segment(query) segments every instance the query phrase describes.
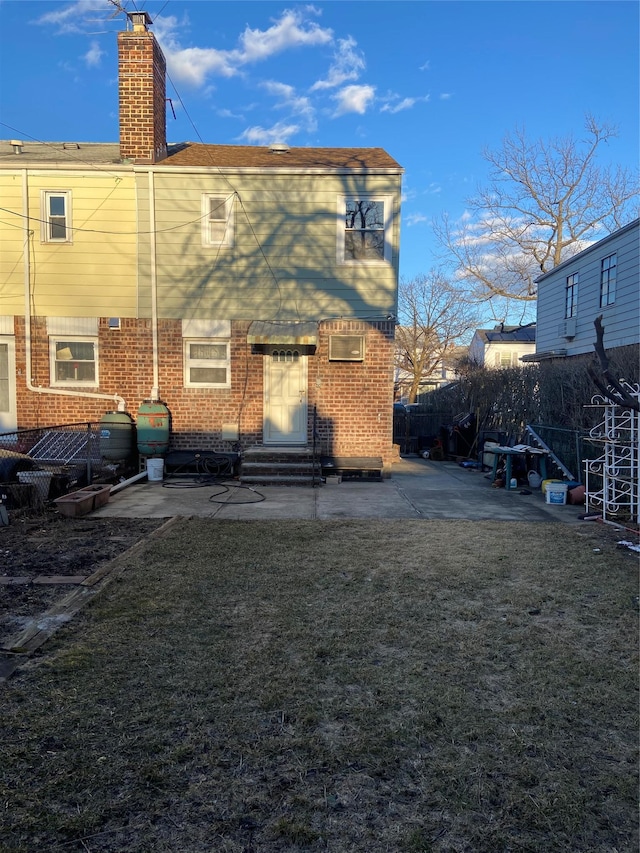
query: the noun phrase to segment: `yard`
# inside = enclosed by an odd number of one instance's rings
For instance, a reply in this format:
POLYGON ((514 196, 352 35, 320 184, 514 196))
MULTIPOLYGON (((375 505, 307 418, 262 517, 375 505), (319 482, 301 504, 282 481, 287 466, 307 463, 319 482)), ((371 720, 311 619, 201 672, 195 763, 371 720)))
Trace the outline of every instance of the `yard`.
POLYGON ((192 519, 173 525, 132 553, 126 569, 2 687, 3 737, 0 788, 3 813, 0 851, 104 853, 262 853, 304 851, 419 853, 430 851, 591 851, 637 851, 638 639, 638 560, 593 524, 578 529, 562 524, 428 521, 228 522, 192 519))

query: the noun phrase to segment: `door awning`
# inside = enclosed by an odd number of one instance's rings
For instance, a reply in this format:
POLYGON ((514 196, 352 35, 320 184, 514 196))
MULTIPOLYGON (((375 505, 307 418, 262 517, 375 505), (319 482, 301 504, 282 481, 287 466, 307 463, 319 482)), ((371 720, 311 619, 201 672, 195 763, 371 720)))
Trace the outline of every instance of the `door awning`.
POLYGON ((252 321, 247 337, 247 342, 253 344, 304 345, 316 346, 317 342, 317 322, 284 322, 252 321))

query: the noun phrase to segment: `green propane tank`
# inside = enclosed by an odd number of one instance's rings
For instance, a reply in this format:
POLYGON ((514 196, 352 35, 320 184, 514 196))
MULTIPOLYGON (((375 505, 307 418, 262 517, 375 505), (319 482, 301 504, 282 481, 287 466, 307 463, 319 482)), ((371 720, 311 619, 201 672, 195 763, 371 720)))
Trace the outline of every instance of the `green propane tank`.
POLYGON ((112 461, 122 461, 127 459, 133 451, 134 424, 130 415, 125 412, 112 411, 105 414, 100 421, 100 437, 99 444, 101 458, 112 461))
POLYGON ((148 401, 143 402, 137 413, 137 445, 139 453, 143 456, 161 456, 168 450, 170 433, 170 414, 166 405, 158 401, 148 401))

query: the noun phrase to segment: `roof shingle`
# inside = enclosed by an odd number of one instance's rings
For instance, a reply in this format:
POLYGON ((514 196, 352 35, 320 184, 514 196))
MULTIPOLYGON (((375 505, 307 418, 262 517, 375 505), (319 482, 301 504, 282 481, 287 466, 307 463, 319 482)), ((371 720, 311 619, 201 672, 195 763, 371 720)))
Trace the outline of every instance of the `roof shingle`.
POLYGON ((161 163, 168 166, 204 166, 226 168, 272 168, 317 169, 372 169, 401 170, 401 166, 383 148, 331 148, 309 147, 290 148, 280 153, 273 152, 269 147, 253 146, 213 145, 188 143, 170 155, 161 163))
MULTIPOLYGON (((177 167, 237 168, 321 170, 380 170, 397 173, 403 172, 402 167, 383 148, 349 148, 293 147, 279 153, 272 151, 269 147, 204 144, 187 142, 168 144, 169 157, 154 165, 160 168, 164 166, 177 167)), ((16 166, 31 161, 61 165, 132 165, 126 161, 121 161, 118 143, 86 143, 38 142, 26 141, 22 143, 22 153, 15 154, 9 140, 0 140, 0 165, 16 166)))

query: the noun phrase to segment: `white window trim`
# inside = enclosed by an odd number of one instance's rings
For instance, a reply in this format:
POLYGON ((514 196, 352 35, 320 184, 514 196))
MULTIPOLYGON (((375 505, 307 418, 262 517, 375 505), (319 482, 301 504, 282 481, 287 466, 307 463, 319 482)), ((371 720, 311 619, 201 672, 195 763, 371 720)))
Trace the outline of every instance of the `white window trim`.
POLYGON ((99 331, 99 322, 97 317, 47 317, 47 335, 62 338, 70 336, 74 338, 97 338, 99 331))
POLYGON ((363 193, 358 195, 352 194, 338 196, 337 205, 337 254, 336 259, 338 265, 357 266, 377 266, 390 264, 392 259, 393 233, 393 196, 376 194, 363 193), (345 259, 345 224, 346 202, 354 199, 362 200, 366 199, 384 204, 385 217, 384 222, 384 257, 378 260, 374 259, 345 259))
POLYGON ((99 387, 99 362, 98 337, 66 335, 49 336, 50 381, 51 387, 88 387, 95 388, 99 387), (94 360, 94 380, 56 380, 56 344, 60 342, 74 342, 89 343, 93 344, 94 360))
POLYGON ((73 242, 72 219, 72 194, 70 190, 41 190, 41 242, 45 243, 68 244, 73 242), (53 196, 63 196, 65 199, 65 224, 66 234, 65 238, 54 238, 49 235, 49 208, 48 199, 53 196))
POLYGON ((231 373, 230 342, 230 338, 200 338, 190 337, 183 339, 183 365, 184 387, 189 388, 214 388, 218 389, 231 387, 231 373), (214 367, 226 367, 226 383, 216 383, 194 382, 190 381, 190 368, 199 366, 214 367), (189 355, 189 346, 192 344, 224 344, 226 347, 226 358, 217 360, 203 360, 191 359, 189 355))
POLYGON ((218 246, 233 247, 234 243, 234 194, 226 195, 223 193, 203 193, 201 200, 201 208, 202 216, 201 220, 202 230, 202 245, 206 247, 209 246, 218 246), (224 200, 225 206, 226 224, 224 238, 222 241, 211 240, 209 223, 210 199, 217 199, 224 200))
MULTIPOLYGON (((8 409, 5 411, 0 411, 0 432, 7 432, 12 429, 16 429, 18 425, 17 420, 16 383, 15 337, 12 335, 4 335, 3 323, 0 321, 0 345, 7 345, 8 367, 8 409)), ((12 442, 17 441, 17 433, 2 440, 12 442)))
POLYGON ((227 320, 195 319, 182 319, 182 338, 188 338, 209 339, 211 338, 220 339, 227 339, 231 337, 231 322, 227 320))

